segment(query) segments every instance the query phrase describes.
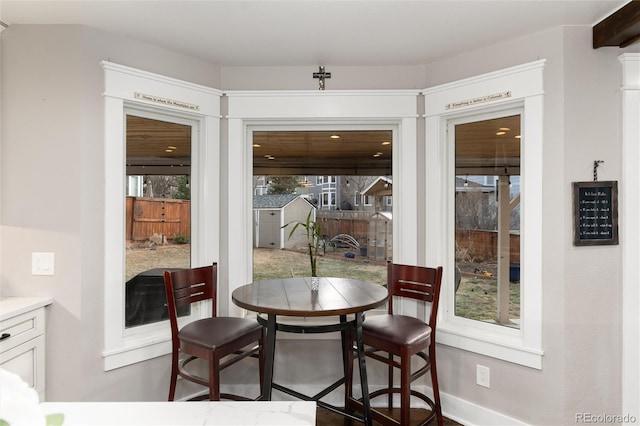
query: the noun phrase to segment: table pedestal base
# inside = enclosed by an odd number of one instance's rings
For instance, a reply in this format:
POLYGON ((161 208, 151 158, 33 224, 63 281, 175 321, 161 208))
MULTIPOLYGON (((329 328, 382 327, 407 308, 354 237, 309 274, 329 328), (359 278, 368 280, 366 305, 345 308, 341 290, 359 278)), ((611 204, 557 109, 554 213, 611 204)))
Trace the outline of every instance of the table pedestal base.
MULTIPOLYGON (((258 320, 267 330, 265 353, 265 364, 262 400, 271 400, 273 388, 277 390, 305 401, 314 401, 321 407, 344 416, 347 418, 361 422, 368 426, 372 425, 364 349, 362 330, 362 324, 365 314, 358 312, 353 320, 347 320, 346 315, 340 315, 340 322, 335 324, 311 326, 292 325, 277 323, 275 314, 268 314, 266 319, 260 315, 256 316, 258 320), (276 333, 278 331, 306 334, 335 332, 339 331, 341 335, 343 362, 343 377, 312 397, 308 396, 294 390, 273 382, 276 333), (319 400, 342 385, 347 384, 346 377, 351 377, 353 366, 348 364, 348 351, 354 351, 350 344, 355 340, 363 399, 361 401, 364 413, 362 417, 354 412, 350 412, 319 400)), ((346 392, 347 396, 352 392, 346 392)))

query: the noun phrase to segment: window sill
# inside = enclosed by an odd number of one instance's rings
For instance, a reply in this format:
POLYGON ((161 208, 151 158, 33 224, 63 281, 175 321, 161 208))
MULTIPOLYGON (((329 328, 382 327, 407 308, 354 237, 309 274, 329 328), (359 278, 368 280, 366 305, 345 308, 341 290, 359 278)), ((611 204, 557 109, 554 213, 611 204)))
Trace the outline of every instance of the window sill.
POLYGON ((170 336, 151 339, 139 339, 133 340, 127 343, 122 347, 104 351, 103 353, 104 363, 104 370, 107 371, 144 361, 171 353, 172 349, 170 336))
POLYGON ((517 364, 536 369, 542 369, 542 361, 543 351, 535 348, 526 347, 520 337, 515 337, 504 334, 494 333, 489 333, 483 330, 478 329, 472 330, 467 329, 463 330, 451 324, 444 324, 438 327, 436 339, 437 343, 449 346, 517 364))

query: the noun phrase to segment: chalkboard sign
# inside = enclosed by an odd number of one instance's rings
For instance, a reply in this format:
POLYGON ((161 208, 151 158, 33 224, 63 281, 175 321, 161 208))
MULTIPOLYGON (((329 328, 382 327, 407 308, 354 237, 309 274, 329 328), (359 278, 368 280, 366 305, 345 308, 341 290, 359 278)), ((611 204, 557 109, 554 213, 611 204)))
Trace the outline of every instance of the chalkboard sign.
POLYGON ((599 182, 573 182, 574 213, 574 245, 578 246, 599 245, 618 245, 618 200, 617 181, 607 181, 599 182))

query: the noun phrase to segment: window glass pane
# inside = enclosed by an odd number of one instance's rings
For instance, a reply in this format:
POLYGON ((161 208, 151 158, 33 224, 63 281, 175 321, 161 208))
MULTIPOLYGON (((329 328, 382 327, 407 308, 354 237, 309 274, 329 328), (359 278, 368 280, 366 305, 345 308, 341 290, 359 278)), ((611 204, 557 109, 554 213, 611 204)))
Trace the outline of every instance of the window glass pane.
MULTIPOLYGON (((129 328, 168 319, 163 274, 164 270, 190 267, 191 211, 190 200, 191 126, 128 115, 126 119, 126 160, 127 186, 126 190, 125 313, 125 326, 129 328)), ((181 309, 179 315, 188 315, 191 309, 187 306, 181 309)))
POLYGON ((520 115, 503 117, 455 125, 455 251, 456 263, 455 314, 460 317, 518 328, 520 324, 520 215, 520 154, 521 150, 520 125, 520 115))
POLYGON ((253 132, 254 182, 268 182, 261 194, 254 190, 253 211, 254 223, 253 280, 258 281, 272 278, 310 275, 307 240, 302 226, 289 238, 292 226, 281 228, 288 223, 305 220, 311 210, 313 219, 320 223, 326 248, 318 260, 318 275, 364 279, 382 284, 386 284, 386 261, 392 258, 392 226, 391 131, 356 131, 336 132, 314 131, 253 132), (361 198, 365 192, 369 205, 364 205, 361 198), (332 138, 337 132, 340 136, 332 138))

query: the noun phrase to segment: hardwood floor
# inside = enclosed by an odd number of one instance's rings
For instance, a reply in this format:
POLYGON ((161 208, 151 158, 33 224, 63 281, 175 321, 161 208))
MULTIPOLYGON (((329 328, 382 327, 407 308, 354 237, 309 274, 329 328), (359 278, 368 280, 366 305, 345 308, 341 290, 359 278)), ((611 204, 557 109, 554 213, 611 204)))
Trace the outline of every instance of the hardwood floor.
MULTIPOLYGON (((331 412, 320 407, 318 407, 316 417, 316 426, 344 426, 344 417, 338 414, 331 412)), ((409 426, 417 424, 428 415, 428 410, 415 408, 417 409, 411 409, 411 417, 414 419, 409 426)), ((444 422, 444 426, 462 426, 460 424, 445 417, 444 422)), ((393 411, 393 418, 399 418, 399 409, 393 411)), ((435 419, 429 425, 436 425, 437 423, 435 419)), ((351 425, 358 425, 362 424, 354 421, 351 425)), ((377 423, 373 424, 377 426, 377 423)))

